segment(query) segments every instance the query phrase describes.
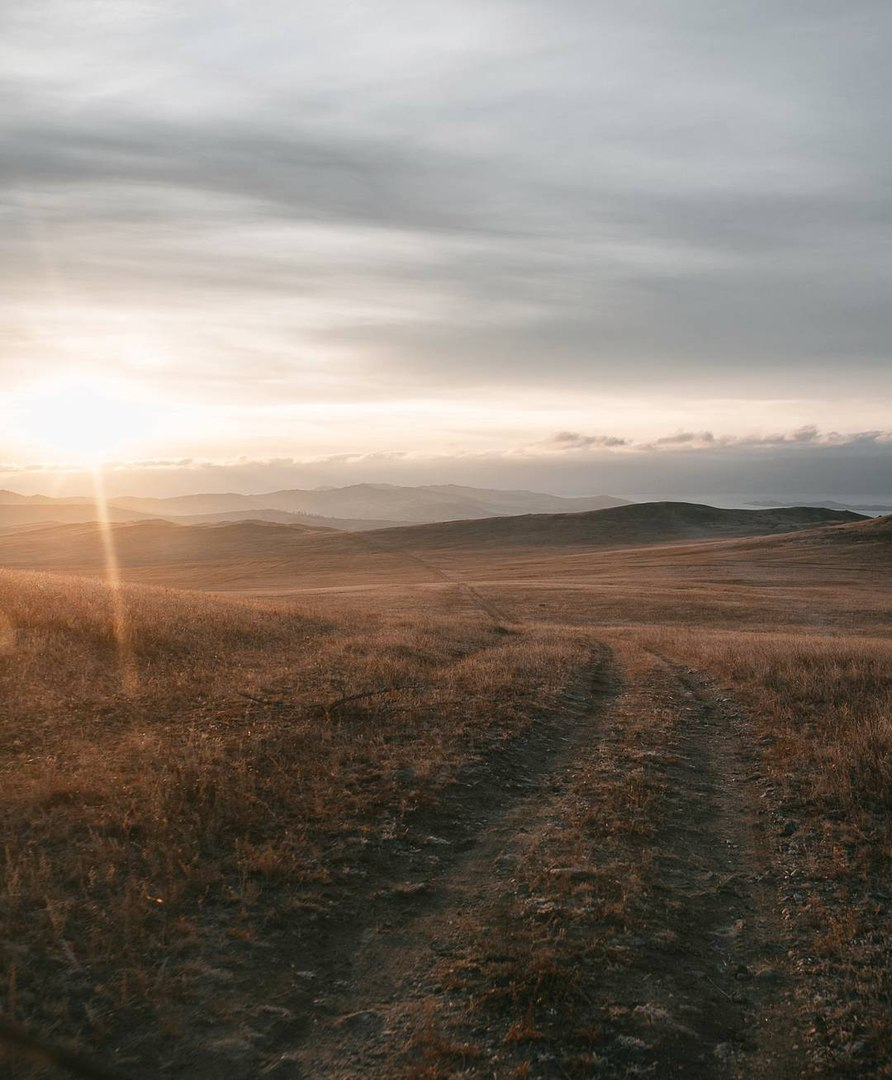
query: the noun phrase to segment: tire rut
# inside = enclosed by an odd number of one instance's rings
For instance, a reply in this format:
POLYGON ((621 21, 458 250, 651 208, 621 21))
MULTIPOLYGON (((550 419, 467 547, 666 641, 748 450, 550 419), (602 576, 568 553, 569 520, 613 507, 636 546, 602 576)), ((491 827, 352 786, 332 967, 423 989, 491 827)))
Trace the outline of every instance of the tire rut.
POLYGON ((465 912, 485 906, 503 887, 494 868, 518 846, 541 808, 543 788, 573 759, 581 741, 594 736, 603 706, 617 688, 606 658, 594 659, 581 685, 564 694, 559 716, 553 724, 540 724, 494 766, 492 762, 465 770, 460 786, 434 811, 415 822, 415 833, 434 830, 428 838, 443 855, 435 872, 418 877, 419 859, 410 860, 404 880, 378 894, 372 917, 354 935, 352 954, 328 974, 336 992, 327 995, 302 1040, 267 1063, 265 1072, 278 1078, 352 1078, 388 1076, 385 1058, 394 1045, 408 1044, 426 1020, 430 996, 438 991, 435 969, 439 958, 461 942, 465 912))
POLYGON ((789 1078, 802 1075, 803 1061, 788 998, 785 934, 778 910, 776 880, 763 835, 765 823, 748 786, 758 779, 755 745, 745 720, 728 699, 717 700, 700 675, 652 653, 667 683, 666 694, 679 716, 671 746, 674 756, 664 768, 668 784, 659 839, 661 852, 656 861, 660 913, 658 918, 678 944, 674 964, 667 968, 665 953, 651 957, 664 993, 687 1018, 685 1025, 695 1038, 679 1041, 678 1053, 669 1052, 659 1066, 665 1075, 789 1078), (689 1054, 699 1046, 702 1050, 693 1061, 689 1054))
POLYGON ((217 1058, 209 1075, 236 1080, 268 1075, 277 1080, 344 1080, 453 1077, 680 1076, 710 1080, 763 1077, 780 1080, 805 1074, 789 997, 786 947, 772 863, 756 794, 758 757, 747 723, 730 701, 717 697, 706 679, 626 640, 595 654, 583 677, 507 745, 465 768, 434 806, 412 811, 389 840, 357 849, 351 860, 356 883, 348 908, 322 915, 316 923, 285 924, 271 936, 266 1013, 249 1015, 259 1055, 251 1066, 217 1058), (548 1031, 554 998, 536 998, 545 1031, 525 1037, 523 1017, 501 1007, 500 964, 519 940, 523 943, 509 958, 520 990, 534 978, 523 965, 536 954, 555 953, 558 979, 570 987, 564 1026, 548 1031))

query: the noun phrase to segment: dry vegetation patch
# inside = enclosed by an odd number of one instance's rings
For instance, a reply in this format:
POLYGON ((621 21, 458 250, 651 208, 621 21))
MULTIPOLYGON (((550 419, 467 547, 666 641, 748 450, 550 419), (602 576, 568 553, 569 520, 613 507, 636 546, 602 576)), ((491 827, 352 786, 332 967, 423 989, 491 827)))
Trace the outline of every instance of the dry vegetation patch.
POLYGON ((226 949, 258 939, 269 919, 311 917, 358 890, 344 852, 352 842, 394 833, 403 817, 437 799, 461 766, 527 727, 588 656, 581 645, 556 629, 496 626, 481 613, 445 619, 409 611, 397 619, 327 618, 163 590, 127 586, 119 597, 127 617, 123 645, 138 676, 135 686, 121 686, 121 640, 112 629, 113 596, 97 582, 6 572, 0 576, 0 606, 8 632, 0 672, 4 745, 1 774, 3 810, 0 978, 3 1011, 51 1035, 83 1037, 94 1046, 121 1034, 124 1022, 141 1027, 149 1046, 135 1051, 137 1064, 152 1052, 152 1032, 181 1030, 180 1020, 214 980, 227 980, 226 949))
MULTIPOLYGON (((526 823, 495 860, 493 870, 503 885, 465 913, 435 971, 428 1017, 412 1044, 373 1075, 417 1077, 615 1077, 647 1074, 710 1075, 724 1063, 741 1075, 762 1075, 765 1055, 755 1065, 754 1029, 765 1025, 772 990, 738 982, 743 961, 761 972, 776 945, 768 933, 743 925, 764 867, 747 841, 741 807, 725 802, 724 790, 737 765, 701 743, 715 728, 715 716, 657 658, 622 640, 616 644, 625 684, 569 766, 555 773, 526 823), (482 1046, 489 1051, 458 1064, 449 1048, 482 1046)), ((721 738, 723 752, 735 743, 733 735, 721 738)))
MULTIPOLYGON (((374 587, 315 595, 326 613, 145 587, 125 587, 118 598, 95 580, 0 572, 0 781, 3 880, 0 893, 0 1009, 56 1038, 74 1037, 138 1075, 215 1075, 230 1061, 259 1062, 251 1043, 275 1011, 258 987, 287 960, 307 981, 280 1015, 284 1039, 300 1039, 302 997, 327 1005, 298 954, 279 956, 284 930, 321 955, 340 924, 428 900, 436 888, 400 890, 400 867, 437 863, 453 796, 481 762, 536 725, 589 659, 591 635, 613 642, 627 691, 597 742, 541 792, 500 873, 505 895, 466 913, 419 1009, 414 1041, 386 1060, 386 1075, 413 1077, 634 1074, 654 1061, 698 1060, 700 1042, 726 1048, 746 1015, 768 1017, 781 1038, 801 1027, 813 1075, 892 1076, 892 833, 892 651, 887 544, 842 545, 806 537, 622 552, 462 554, 399 578, 395 556, 376 556, 374 587), (795 1012, 765 1008, 767 990, 738 992, 729 958, 762 954, 729 913, 748 902, 768 925, 777 916, 787 952, 743 973, 790 978, 795 1012), (683 977, 693 947, 705 972, 722 948, 718 988, 683 977), (188 1044, 204 1053, 205 1072, 174 1048, 188 1044), (663 998, 650 989, 651 965, 664 965, 663 998), (672 1003, 695 1003, 685 1016, 672 1003)), ((299 584, 336 585, 344 569, 330 556, 299 584)), ((443 868, 461 864, 456 828, 443 868)))
POLYGON ((892 879, 892 640, 841 634, 690 632, 646 633, 643 640, 667 655, 710 674, 719 693, 733 694, 754 722, 762 747, 762 794, 774 815, 775 857, 785 876, 781 910, 791 929, 793 962, 798 968, 799 1007, 805 1019, 814 1071, 831 1075, 892 1075, 892 879))

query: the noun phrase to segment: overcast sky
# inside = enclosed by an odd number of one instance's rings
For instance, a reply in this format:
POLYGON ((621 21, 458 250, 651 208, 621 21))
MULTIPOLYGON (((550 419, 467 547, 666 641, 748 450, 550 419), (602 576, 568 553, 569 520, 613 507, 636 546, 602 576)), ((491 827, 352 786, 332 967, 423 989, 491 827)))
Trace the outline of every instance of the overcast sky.
POLYGON ((47 491, 55 463, 74 467, 87 452, 135 463, 132 480, 157 490, 315 482, 462 480, 577 491, 765 490, 774 479, 788 490, 892 492, 890 132, 892 5, 886 0, 327 0, 172 0, 0 0, 0 222, 0 463, 5 486, 47 491))

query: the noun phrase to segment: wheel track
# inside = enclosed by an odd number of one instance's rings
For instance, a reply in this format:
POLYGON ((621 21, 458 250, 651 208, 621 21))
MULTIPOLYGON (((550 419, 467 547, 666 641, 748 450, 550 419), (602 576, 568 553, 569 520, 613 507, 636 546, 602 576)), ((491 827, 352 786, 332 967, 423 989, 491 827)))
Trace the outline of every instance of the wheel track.
POLYGON ((385 543, 371 541, 367 534, 361 532, 353 534, 355 539, 369 550, 393 555, 397 554, 427 570, 433 577, 457 589, 470 599, 471 603, 497 624, 513 621, 511 617, 473 586, 459 578, 453 577, 440 567, 411 550, 389 545, 385 543))
MULTIPOLYGON (((783 933, 777 915, 770 862, 759 838, 759 819, 744 786, 755 761, 742 720, 709 692, 702 678, 647 650, 644 678, 618 692, 615 668, 607 678, 603 662, 589 671, 595 687, 566 699, 560 724, 540 731, 502 761, 498 778, 465 776, 471 792, 457 793, 455 806, 442 805, 426 825, 441 832, 459 807, 467 820, 478 814, 476 834, 454 845, 471 849, 446 858, 432 881, 413 877, 381 904, 354 937, 355 955, 328 972, 341 988, 325 1000, 301 1042, 268 1063, 272 1075, 305 1080, 352 1080, 391 1077, 402 1050, 451 1009, 454 1031, 467 1030, 438 981, 438 955, 463 952, 471 926, 484 928, 501 902, 500 862, 522 863, 534 832, 560 827, 562 777, 587 758, 604 750, 618 762, 644 762, 658 794, 652 809, 657 855, 646 869, 633 841, 628 849, 630 877, 642 873, 641 926, 627 936, 623 959, 587 982, 580 992, 604 1026, 598 1075, 617 1077, 640 1075, 787 1080, 804 1074, 786 997, 783 933), (666 720, 649 724, 649 710, 666 720)), ((494 1062, 504 1057, 497 1024, 475 1032, 494 1062)), ((531 1076, 562 1076, 560 1068, 533 1054, 531 1076)), ((509 1076, 503 1064, 472 1076, 509 1076)), ((454 1076, 445 1060, 436 1076, 454 1076)))
POLYGON ((392 895, 391 901, 359 934, 353 959, 340 966, 340 990, 325 1003, 327 1015, 318 1016, 301 1044, 268 1063, 271 1075, 329 1080, 388 1076, 387 1047, 409 1043, 425 1020, 424 1003, 430 994, 438 955, 460 943, 464 913, 485 906, 502 887, 492 868, 523 840, 523 834, 542 809, 544 788, 573 758, 581 742, 594 737, 604 706, 617 689, 606 654, 591 663, 582 682, 563 696, 560 715, 553 724, 538 726, 502 764, 508 767, 488 776, 466 771, 464 782, 470 789, 445 801, 430 818, 430 827, 448 835, 462 817, 475 821, 477 831, 450 844, 450 853, 433 880, 406 880, 392 895))
MULTIPOLYGON (((757 759, 754 740, 745 720, 729 700, 718 701, 699 672, 688 671, 661 654, 649 650, 666 682, 664 692, 679 716, 671 742, 676 758, 665 767, 667 794, 660 837, 661 853, 657 861, 663 903, 662 922, 678 937, 677 964, 663 972, 664 994, 682 1004, 699 1043, 713 1052, 702 1056, 698 1066, 670 1053, 661 1066, 666 1075, 789 1078, 803 1075, 802 1039, 796 1035, 793 1009, 789 1006, 785 932, 779 914, 775 876, 764 838, 764 818, 746 786, 756 777, 757 759)), ((654 966, 660 970, 660 956, 654 955, 654 966)))

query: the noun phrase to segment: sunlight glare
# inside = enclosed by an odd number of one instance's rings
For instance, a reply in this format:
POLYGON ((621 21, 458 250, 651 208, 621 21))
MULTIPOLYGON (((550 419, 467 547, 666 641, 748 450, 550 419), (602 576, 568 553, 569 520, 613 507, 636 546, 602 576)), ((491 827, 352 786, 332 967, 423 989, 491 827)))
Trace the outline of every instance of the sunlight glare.
POLYGON ((96 382, 78 381, 36 389, 21 398, 18 411, 20 428, 28 440, 82 463, 97 463, 149 437, 157 428, 161 414, 157 406, 138 399, 133 392, 113 385, 96 382))

